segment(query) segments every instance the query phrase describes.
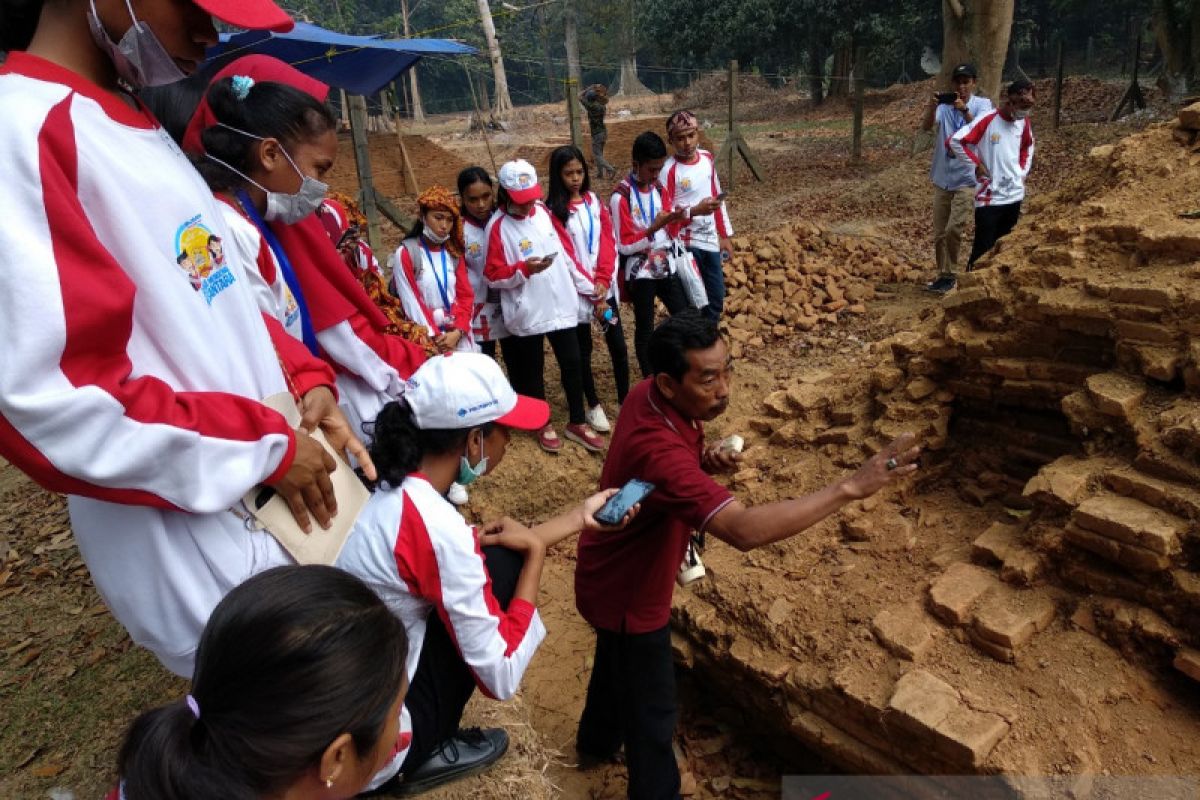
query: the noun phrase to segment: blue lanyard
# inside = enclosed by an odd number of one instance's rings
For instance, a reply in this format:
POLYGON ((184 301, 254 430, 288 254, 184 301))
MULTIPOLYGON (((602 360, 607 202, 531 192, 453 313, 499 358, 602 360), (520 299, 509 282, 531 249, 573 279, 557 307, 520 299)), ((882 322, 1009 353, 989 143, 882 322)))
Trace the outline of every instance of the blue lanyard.
POLYGON ((594 244, 595 220, 590 205, 585 195, 583 199, 583 208, 586 213, 589 222, 588 235, 588 254, 595 254, 594 244))
MULTIPOLYGON (((447 291, 448 281, 448 268, 445 248, 440 251, 441 256, 442 274, 441 280, 438 277, 436 269, 432 271, 443 302, 443 307, 447 314, 452 310, 452 305, 449 299, 447 291)), ((431 252, 422 237, 420 244, 432 266, 433 260, 431 252)))
POLYGON ((652 224, 655 217, 655 210, 654 198, 655 194, 653 185, 650 186, 649 194, 650 196, 650 216, 646 217, 645 209, 642 202, 641 193, 637 185, 636 181, 631 181, 631 187, 640 211, 642 215, 645 227, 647 228, 652 224))
POLYGON ((244 190, 238 190, 236 194, 239 202, 274 254, 287 285, 297 303, 301 321, 302 341, 314 356, 319 356, 319 347, 306 302, 301 289, 299 281, 280 242, 260 214, 244 190))

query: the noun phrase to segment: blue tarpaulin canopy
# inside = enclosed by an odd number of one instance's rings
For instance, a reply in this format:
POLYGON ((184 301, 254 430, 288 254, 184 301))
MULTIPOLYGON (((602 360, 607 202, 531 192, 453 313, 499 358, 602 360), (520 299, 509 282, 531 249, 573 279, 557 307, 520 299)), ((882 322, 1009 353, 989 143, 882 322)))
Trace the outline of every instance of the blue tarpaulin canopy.
POLYGON ((270 55, 288 63, 305 73, 333 87, 342 89, 351 94, 371 96, 385 88, 424 55, 471 55, 477 52, 475 48, 449 40, 433 39, 387 39, 338 33, 307 23, 297 22, 293 30, 286 33, 274 33, 267 31, 249 31, 221 35, 219 44, 208 52, 209 60, 223 62, 250 53, 270 55))

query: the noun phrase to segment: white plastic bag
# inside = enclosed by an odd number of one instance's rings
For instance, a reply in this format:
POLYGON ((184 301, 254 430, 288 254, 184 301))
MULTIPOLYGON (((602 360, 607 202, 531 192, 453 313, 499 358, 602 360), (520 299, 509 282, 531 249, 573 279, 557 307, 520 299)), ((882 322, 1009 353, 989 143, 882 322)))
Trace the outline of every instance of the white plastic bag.
POLYGON ((679 240, 673 240, 668 251, 668 255, 672 269, 679 276, 691 305, 695 308, 705 308, 708 304, 708 297, 698 265, 694 256, 679 240))

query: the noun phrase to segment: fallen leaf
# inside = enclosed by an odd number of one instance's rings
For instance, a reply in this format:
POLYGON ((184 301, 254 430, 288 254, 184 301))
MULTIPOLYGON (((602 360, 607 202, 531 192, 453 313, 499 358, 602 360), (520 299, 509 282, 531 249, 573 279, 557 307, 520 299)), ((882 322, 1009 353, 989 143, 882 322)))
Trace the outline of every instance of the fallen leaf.
POLYGON ((65 771, 66 765, 52 762, 35 768, 31 772, 35 777, 44 778, 50 778, 55 777, 65 771))

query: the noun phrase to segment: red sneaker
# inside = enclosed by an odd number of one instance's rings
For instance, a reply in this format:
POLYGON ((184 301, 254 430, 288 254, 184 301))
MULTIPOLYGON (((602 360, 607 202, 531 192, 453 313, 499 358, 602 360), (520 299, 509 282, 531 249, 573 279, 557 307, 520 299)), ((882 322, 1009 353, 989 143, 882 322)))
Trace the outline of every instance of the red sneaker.
POLYGON ((548 453, 557 454, 562 449, 562 442, 555 431, 552 425, 548 425, 541 430, 538 440, 540 447, 548 453))
POLYGON ((575 442, 592 452, 602 452, 606 446, 605 440, 585 423, 568 425, 565 429, 564 434, 565 438, 575 442))

